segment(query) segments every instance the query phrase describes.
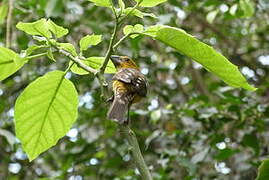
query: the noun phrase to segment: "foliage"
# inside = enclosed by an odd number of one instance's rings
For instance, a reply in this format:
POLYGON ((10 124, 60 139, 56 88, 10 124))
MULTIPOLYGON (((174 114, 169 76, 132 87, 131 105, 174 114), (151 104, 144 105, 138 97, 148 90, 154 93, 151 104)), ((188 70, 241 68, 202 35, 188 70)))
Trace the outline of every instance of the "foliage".
MULTIPOLYGON (((249 1, 210 1, 200 2, 186 1, 182 2, 174 1, 145 0, 134 6, 130 1, 119 1, 116 11, 120 22, 127 19, 129 23, 122 30, 120 26, 117 33, 119 43, 114 49, 114 54, 128 55, 134 58, 150 81, 150 94, 144 103, 134 108, 131 114, 132 126, 137 134, 146 163, 150 166, 154 179, 189 179, 194 178, 217 179, 254 179, 259 162, 268 156, 267 150, 268 146, 268 95, 266 91, 268 87, 268 67, 253 59, 267 58, 266 27, 263 20, 269 7, 263 0, 256 3, 249 1), (254 90, 247 82, 240 72, 253 72, 254 76, 246 76, 250 82, 260 88, 257 92, 249 92, 239 89, 230 88, 189 60, 190 57, 231 86, 254 90), (142 7, 150 7, 160 5, 152 9, 153 13, 142 7), (224 12, 225 7, 229 9, 224 12)), ((106 119, 107 104, 100 99, 100 84, 94 80, 95 74, 106 60, 108 35, 112 30, 111 1, 69 1, 65 3, 61 0, 35 2, 35 0, 15 2, 13 20, 17 28, 32 36, 32 39, 13 28, 13 50, 1 47, 0 68, 0 131, 0 154, 0 176, 20 179, 56 177, 62 179, 83 177, 87 179, 137 179, 136 173, 128 147, 123 143, 122 136, 115 124, 106 119), (55 144, 63 137, 56 146, 29 163, 23 151, 32 159, 55 144), (13 130, 13 107, 17 97, 15 109, 15 132, 13 130), (86 65, 93 74, 78 66, 86 65), (21 142, 11 140, 15 133, 21 142), (19 174, 11 167, 20 167, 19 174), (52 19, 41 19, 46 16, 52 19), (48 58, 54 61, 43 61, 48 58), (76 90, 79 94, 79 104, 76 90)), ((115 73, 115 68, 109 60, 105 73, 115 73)), ((0 30, 0 40, 4 41, 5 31, 0 30)), ((265 160, 259 172, 264 173, 265 160)), ((7 6, 4 2, 0 7, 7 6)))

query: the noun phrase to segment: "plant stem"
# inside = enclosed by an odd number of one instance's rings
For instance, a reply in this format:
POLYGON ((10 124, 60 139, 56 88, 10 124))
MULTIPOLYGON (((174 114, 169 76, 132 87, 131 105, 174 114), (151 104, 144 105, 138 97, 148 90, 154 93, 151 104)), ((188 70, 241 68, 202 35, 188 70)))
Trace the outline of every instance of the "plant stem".
POLYGON ((116 43, 115 44, 113 47, 113 51, 115 51, 118 46, 126 39, 131 35, 133 34, 131 33, 128 34, 124 36, 116 43))
POLYGON ((118 28, 118 25, 117 18, 114 26, 113 33, 110 40, 108 49, 106 53, 104 61, 100 69, 100 74, 102 74, 103 76, 106 67, 108 63, 110 57, 113 51, 113 45, 116 38, 116 36, 118 28))
POLYGON ((141 176, 143 180, 152 180, 152 178, 148 168, 141 153, 141 152, 135 133, 127 126, 129 125, 120 125, 120 129, 122 133, 124 133, 125 136, 127 140, 129 145, 130 145, 134 160, 136 165, 139 170, 141 176))
POLYGON ((42 53, 30 56, 26 57, 26 58, 30 60, 30 59, 37 58, 47 55, 47 51, 46 53, 42 53))
POLYGON ((136 4, 136 5, 132 7, 132 8, 123 18, 122 16, 122 20, 121 18, 118 23, 121 24, 133 11, 141 4, 143 0, 141 0, 137 3, 136 4))
POLYGON ((12 18, 13 4, 13 0, 9 0, 9 7, 7 19, 6 28, 6 47, 9 48, 11 44, 11 30, 12 18))
POLYGON ((77 57, 72 56, 69 52, 63 50, 58 48, 59 47, 55 47, 58 49, 59 53, 60 53, 68 57, 69 58, 81 68, 90 73, 97 74, 98 71, 88 66, 81 62, 81 61, 82 60, 77 57))

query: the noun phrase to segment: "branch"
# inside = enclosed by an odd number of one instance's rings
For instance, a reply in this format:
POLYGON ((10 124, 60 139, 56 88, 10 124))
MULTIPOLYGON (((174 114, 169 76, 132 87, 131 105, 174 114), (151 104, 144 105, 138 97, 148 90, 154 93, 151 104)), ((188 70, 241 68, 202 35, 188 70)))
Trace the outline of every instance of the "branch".
POLYGON ((141 152, 135 133, 127 126, 129 125, 120 125, 120 129, 123 134, 124 132, 125 137, 126 137, 129 144, 130 145, 134 160, 136 165, 139 170, 140 173, 143 180, 152 180, 152 178, 148 168, 141 153, 141 152))
POLYGON ((11 43, 11 30, 12 18, 13 4, 13 0, 9 0, 9 7, 7 19, 6 28, 6 47, 9 48, 11 43))
POLYGON ((58 48, 59 47, 55 47, 58 49, 59 53, 60 53, 68 57, 69 58, 81 68, 90 73, 97 74, 98 72, 98 71, 88 66, 81 62, 82 59, 80 59, 77 57, 75 57, 68 52, 58 48))
POLYGON ((47 51, 46 53, 42 53, 30 56, 26 57, 28 60, 35 58, 37 58, 47 55, 47 51))
POLYGON ((113 33, 110 40, 108 49, 106 53, 104 61, 100 69, 100 74, 103 75, 106 67, 108 63, 110 57, 113 51, 113 47, 114 41, 116 38, 117 31, 118 27, 118 22, 116 17, 116 21, 114 27, 113 33))

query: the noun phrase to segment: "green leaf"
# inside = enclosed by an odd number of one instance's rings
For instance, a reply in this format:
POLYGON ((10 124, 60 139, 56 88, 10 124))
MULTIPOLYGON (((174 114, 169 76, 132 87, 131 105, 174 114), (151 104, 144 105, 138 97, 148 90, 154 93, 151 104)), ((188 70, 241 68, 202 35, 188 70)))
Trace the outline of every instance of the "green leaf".
POLYGON ((242 142, 243 144, 243 145, 251 147, 255 152, 257 156, 258 155, 260 150, 259 143, 259 141, 255 134, 246 134, 243 138, 242 142))
MULTIPOLYGON (((142 0, 142 1, 142 3, 140 3, 140 6, 145 7, 151 7, 156 6, 167 1, 168 0, 142 0)), ((134 0, 138 3, 141 1, 141 0, 134 0)))
POLYGON ((1 47, 0 48, 0 81, 4 80, 5 79, 13 74, 21 68, 25 63, 24 59, 19 57, 19 55, 13 51, 7 48, 1 47))
POLYGON ((51 49, 48 49, 47 53, 47 57, 51 60, 55 62, 56 62, 56 61, 53 54, 51 49))
POLYGON ((245 18, 253 16, 253 15, 255 11, 254 7, 251 1, 249 0, 240 0, 239 3, 240 10, 242 11, 242 15, 239 17, 245 18))
MULTIPOLYGON (((87 65, 95 69, 99 69, 101 66, 104 60, 104 57, 90 57, 82 61, 80 62, 82 62, 86 65, 87 65)), ((89 74, 89 73, 81 68, 80 68, 75 64, 71 67, 71 71, 74 73, 81 75, 89 74)), ((116 69, 113 63, 109 59, 109 61, 105 70, 105 73, 115 73, 116 71, 116 69)))
POLYGON ((88 35, 86 36, 85 36, 81 39, 79 43, 80 45, 80 50, 82 51, 87 50, 89 46, 95 45, 99 44, 102 40, 102 35, 88 35))
MULTIPOLYGON (((130 25, 126 25, 123 29, 123 33, 126 35, 132 33, 141 33, 145 30, 144 29, 143 25, 139 24, 137 24, 134 26, 130 25)), ((139 34, 135 34, 130 36, 131 38, 135 38, 135 37, 139 36, 139 34)))
POLYGON ((110 0, 87 0, 92 2, 95 3, 96 6, 110 7, 111 7, 110 0))
POLYGON ((123 14, 126 14, 124 15, 129 14, 133 16, 136 16, 140 18, 144 18, 142 17, 147 16, 154 18, 157 18, 157 16, 152 13, 146 13, 141 11, 137 9, 132 10, 132 8, 128 7, 130 8, 127 8, 123 10, 123 14))
POLYGON ((125 4, 123 0, 118 0, 118 3, 121 10, 121 13, 125 8, 125 4))
POLYGON ((207 14, 206 19, 210 24, 212 24, 219 11, 218 9, 213 11, 212 11, 207 14))
POLYGON ((58 46, 62 49, 70 53, 74 56, 77 56, 77 53, 75 48, 72 44, 68 43, 57 43, 57 47, 58 46))
POLYGON ((266 160, 265 159, 259 167, 258 171, 258 175, 256 179, 254 180, 268 180, 269 178, 269 159, 266 160))
POLYGON ((59 38, 67 34, 68 33, 68 29, 62 27, 57 25, 53 21, 42 18, 42 19, 39 20, 31 23, 27 23, 19 22, 16 26, 18 29, 23 31, 28 34, 33 35, 42 36, 47 38, 51 38, 52 36, 51 32, 58 38, 59 38))
POLYGON ((31 54, 36 50, 44 47, 45 46, 40 46, 33 44, 35 45, 32 45, 25 50, 24 50, 26 54, 26 56, 32 55, 31 54))
POLYGON ((72 82, 65 78, 65 73, 61 71, 52 71, 37 79, 25 88, 25 89, 16 101, 15 108, 15 126, 16 136, 20 139, 23 148, 31 161, 37 157, 40 154, 56 144, 58 140, 64 136, 69 130, 77 118, 78 98, 77 92, 72 82))
POLYGON ((56 37, 59 38, 67 34, 68 34, 69 30, 68 32, 68 29, 64 28, 60 26, 59 26, 52 21, 50 20, 47 21, 47 22, 49 30, 51 30, 56 37))
POLYGON ((229 158, 233 155, 238 152, 238 150, 234 150, 229 148, 224 148, 226 149, 219 150, 218 154, 216 154, 214 158, 219 161, 221 161, 225 160, 229 158))
POLYGON ((0 4, 0 24, 3 24, 6 18, 8 11, 8 4, 3 2, 0 4))
POLYGON ((23 31, 28 34, 33 35, 43 36, 49 38, 52 36, 49 30, 48 24, 46 19, 43 18, 39 20, 31 23, 27 23, 19 22, 16 26, 19 30, 23 31))
POLYGON ((229 11, 230 14, 234 16, 236 14, 238 7, 238 6, 239 5, 235 4, 233 5, 232 5, 229 11))
POLYGON ((233 64, 226 58, 210 46, 198 40, 191 35, 187 33, 184 30, 168 26, 158 25, 157 26, 153 26, 146 30, 143 34, 147 35, 162 42, 167 45, 174 48, 179 52, 191 58, 195 61, 201 64, 206 69, 210 72, 216 75, 220 78, 226 83, 231 86, 239 88, 240 87, 249 90, 257 90, 253 86, 249 85, 244 77, 238 69, 238 67, 233 64))

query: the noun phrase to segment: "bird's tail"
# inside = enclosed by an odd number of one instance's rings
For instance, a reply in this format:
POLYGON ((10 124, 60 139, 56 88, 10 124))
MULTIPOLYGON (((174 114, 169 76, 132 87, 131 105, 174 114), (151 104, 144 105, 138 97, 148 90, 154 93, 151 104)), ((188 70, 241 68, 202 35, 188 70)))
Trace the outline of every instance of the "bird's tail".
POLYGON ((127 118, 126 113, 128 110, 129 106, 129 102, 128 98, 124 97, 115 97, 111 106, 109 110, 107 115, 108 117, 108 119, 114 120, 121 124, 125 123, 127 122, 127 118))

